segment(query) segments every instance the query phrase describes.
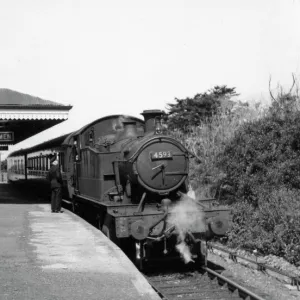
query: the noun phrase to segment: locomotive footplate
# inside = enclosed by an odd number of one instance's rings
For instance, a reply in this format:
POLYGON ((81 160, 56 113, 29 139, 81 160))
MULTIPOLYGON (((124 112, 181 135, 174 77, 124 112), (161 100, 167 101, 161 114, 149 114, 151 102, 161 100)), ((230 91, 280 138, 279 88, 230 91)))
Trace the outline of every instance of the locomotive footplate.
MULTIPOLYGON (((168 219, 171 214, 158 210, 154 204, 152 207, 148 207, 142 212, 136 212, 137 206, 130 205, 116 208, 110 207, 106 210, 115 220, 117 238, 126 238, 131 236, 140 241, 147 239, 151 239, 155 241, 160 241, 162 238, 167 237, 177 231, 175 225, 169 223, 168 219)), ((208 238, 214 235, 223 236, 228 229, 230 222, 230 218, 228 211, 220 209, 221 210, 205 210, 205 220, 196 220, 190 229, 190 233, 199 233, 204 234, 208 238), (204 222, 205 226, 202 226, 204 222)))
MULTIPOLYGON (((119 217, 115 218, 116 230, 116 234, 118 238, 126 238, 132 236, 137 240, 145 240, 149 235, 151 226, 162 218, 163 214, 153 214, 145 215, 145 213, 140 216, 127 216, 119 217)), ((160 222, 151 230, 151 234, 156 235, 160 234, 164 228, 164 222, 160 222)))

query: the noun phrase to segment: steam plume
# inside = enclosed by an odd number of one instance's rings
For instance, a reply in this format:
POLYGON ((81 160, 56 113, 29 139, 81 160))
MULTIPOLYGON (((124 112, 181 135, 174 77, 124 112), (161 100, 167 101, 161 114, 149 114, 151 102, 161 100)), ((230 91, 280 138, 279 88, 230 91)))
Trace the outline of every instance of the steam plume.
POLYGON ((168 221, 171 225, 175 225, 178 236, 178 243, 176 247, 177 251, 179 252, 186 263, 193 261, 191 252, 189 247, 186 243, 185 240, 188 232, 201 232, 205 231, 204 214, 199 205, 197 205, 196 201, 187 195, 183 195, 179 202, 172 207, 170 211, 170 215, 168 221))

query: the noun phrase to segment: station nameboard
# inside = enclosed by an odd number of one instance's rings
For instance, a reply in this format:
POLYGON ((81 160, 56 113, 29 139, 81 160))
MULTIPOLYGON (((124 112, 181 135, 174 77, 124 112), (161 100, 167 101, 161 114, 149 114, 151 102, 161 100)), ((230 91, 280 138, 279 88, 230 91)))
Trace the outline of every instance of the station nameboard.
POLYGON ((0 142, 13 142, 14 140, 14 133, 12 132, 0 132, 0 142))

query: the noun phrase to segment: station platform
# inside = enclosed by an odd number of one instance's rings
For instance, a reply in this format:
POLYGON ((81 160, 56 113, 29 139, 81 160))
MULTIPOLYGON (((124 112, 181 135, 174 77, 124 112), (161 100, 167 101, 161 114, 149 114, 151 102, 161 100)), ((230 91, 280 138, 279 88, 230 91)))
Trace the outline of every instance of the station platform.
POLYGON ((38 199, 34 198, 22 188, 11 184, 0 184, 0 300, 103 300, 133 300, 137 299, 156 300, 160 299, 144 277, 122 251, 97 229, 76 215, 67 210, 62 213, 51 213, 50 203, 37 203, 38 199))

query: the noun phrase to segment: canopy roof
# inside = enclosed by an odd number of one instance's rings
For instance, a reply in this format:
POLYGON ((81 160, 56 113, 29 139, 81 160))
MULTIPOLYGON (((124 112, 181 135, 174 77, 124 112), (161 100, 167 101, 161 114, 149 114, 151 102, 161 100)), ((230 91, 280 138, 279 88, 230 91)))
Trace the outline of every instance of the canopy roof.
POLYGON ((0 89, 0 145, 16 144, 34 135, 43 131, 68 119, 69 110, 73 107, 70 105, 65 105, 52 101, 43 99, 11 90, 7 89, 0 89))

